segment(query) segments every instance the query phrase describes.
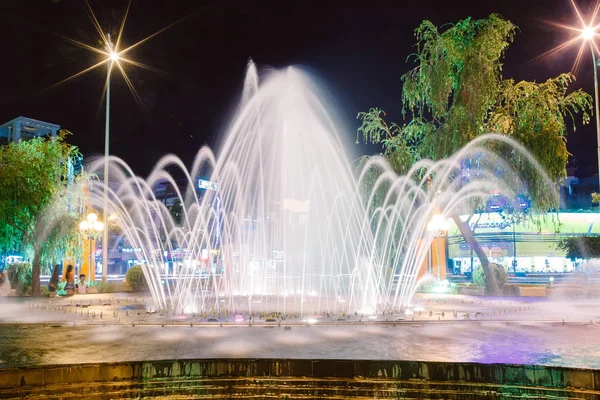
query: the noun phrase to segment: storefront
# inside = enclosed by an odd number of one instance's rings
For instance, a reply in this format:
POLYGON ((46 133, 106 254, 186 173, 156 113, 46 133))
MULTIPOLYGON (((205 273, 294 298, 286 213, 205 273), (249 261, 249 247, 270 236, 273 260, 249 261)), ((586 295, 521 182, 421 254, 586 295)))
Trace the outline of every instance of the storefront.
MULTIPOLYGON (((536 219, 526 218, 516 223, 498 213, 484 213, 474 215, 469 221, 469 225, 474 231, 476 239, 488 256, 490 260, 504 266, 509 272, 544 273, 561 273, 574 271, 578 266, 580 261, 567 259, 564 252, 558 248, 559 241, 575 235, 600 235, 600 213, 560 213, 548 214, 536 219)), ((464 240, 455 224, 451 223, 448 232, 448 257, 451 262, 449 266, 454 274, 468 274, 479 264, 479 260, 470 247, 464 240)), ((463 216, 462 220, 466 220, 469 216, 463 216)))

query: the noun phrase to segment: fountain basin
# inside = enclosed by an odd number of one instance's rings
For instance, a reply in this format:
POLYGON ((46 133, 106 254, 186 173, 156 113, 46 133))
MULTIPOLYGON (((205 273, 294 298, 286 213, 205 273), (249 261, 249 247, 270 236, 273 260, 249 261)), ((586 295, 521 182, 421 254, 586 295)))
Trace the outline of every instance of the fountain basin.
POLYGON ((244 398, 269 396, 288 398, 344 398, 363 397, 390 398, 443 398, 459 399, 486 396, 492 398, 514 397, 518 395, 539 398, 590 398, 600 395, 600 370, 527 365, 463 363, 403 361, 351 360, 263 359, 196 359, 192 360, 170 360, 50 366, 0 370, 0 398, 16 398, 54 396, 65 398, 83 397, 91 399, 189 396, 191 398, 244 398))

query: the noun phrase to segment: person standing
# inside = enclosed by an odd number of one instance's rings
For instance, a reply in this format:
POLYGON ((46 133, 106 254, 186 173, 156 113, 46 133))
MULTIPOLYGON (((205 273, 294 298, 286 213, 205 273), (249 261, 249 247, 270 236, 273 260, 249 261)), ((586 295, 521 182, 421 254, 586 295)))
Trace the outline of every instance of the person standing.
POLYGON ((48 285, 49 293, 49 297, 55 297, 58 289, 60 270, 60 265, 56 264, 55 266, 48 285))
POLYGON ((67 267, 66 273, 65 275, 66 285, 65 287, 66 295, 71 296, 69 295, 74 295, 75 291, 75 272, 73 266, 69 264, 67 267))
POLYGON ((8 278, 8 274, 6 268, 2 267, 0 270, 0 297, 3 296, 8 296, 11 290, 10 283, 8 278))

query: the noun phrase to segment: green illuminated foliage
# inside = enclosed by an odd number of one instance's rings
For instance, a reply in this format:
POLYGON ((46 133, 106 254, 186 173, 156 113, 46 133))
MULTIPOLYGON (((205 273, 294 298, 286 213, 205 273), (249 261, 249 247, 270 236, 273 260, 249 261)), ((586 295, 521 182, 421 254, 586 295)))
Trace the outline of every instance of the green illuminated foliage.
MULTIPOLYGON (((496 284, 499 291, 503 290, 506 284, 507 280, 507 275, 506 271, 503 266, 495 263, 490 263, 489 266, 494 275, 496 284)), ((473 276, 473 280, 476 285, 482 287, 486 288, 487 285, 486 274, 481 266, 474 267, 473 276)))
POLYGON ((68 253, 75 257, 80 246, 77 228, 81 191, 66 190, 71 183, 69 179, 71 173, 69 160, 79 155, 77 148, 66 143, 65 138, 70 132, 61 130, 55 139, 37 138, 0 147, 0 224, 0 253, 15 251, 23 253, 26 259, 32 260, 32 283, 34 296, 39 294, 39 278, 41 266, 61 260, 68 253))
POLYGON ((142 266, 136 265, 128 269, 126 273, 125 279, 132 291, 136 292, 145 290, 148 288, 145 277, 143 271, 142 266))
POLYGON ((587 259, 600 258, 600 237, 596 236, 577 236, 564 239, 557 245, 557 249, 561 250, 566 252, 566 257, 572 259, 580 258, 587 259))
MULTIPOLYGON (((357 117, 362 123, 357 132, 367 142, 382 144, 383 154, 397 173, 404 174, 414 162, 424 158, 440 160, 453 154, 479 135, 491 132, 506 134, 524 145, 539 162, 555 187, 566 174, 566 162, 569 154, 566 147, 567 122, 574 128, 579 119, 584 124, 589 123, 592 106, 592 97, 581 90, 569 91, 569 85, 575 80, 572 74, 563 74, 540 83, 523 81, 502 78, 502 62, 505 52, 514 39, 517 28, 510 22, 493 13, 488 18, 477 20, 468 18, 440 29, 428 21, 423 21, 415 31, 417 52, 411 56, 417 66, 402 76, 402 113, 406 122, 402 125, 385 121, 385 112, 378 107, 359 113, 357 117)), ((557 187, 549 188, 536 169, 512 149, 496 143, 493 150, 508 159, 522 178, 522 188, 527 190, 534 209, 544 211, 557 208, 556 196, 551 196, 557 187)), ((486 255, 477 243, 471 229, 455 215, 453 218, 465 239, 477 254, 489 280, 491 275, 486 255)), ((488 282, 488 291, 492 291, 490 287, 494 282, 488 282)))
MULTIPOLYGON (((575 128, 578 112, 584 125, 589 122, 592 105, 592 97, 580 90, 567 92, 575 77, 570 74, 561 74, 542 83, 502 79, 502 57, 514 38, 517 27, 493 13, 488 18, 479 20, 465 19, 441 31, 429 21, 425 21, 415 30, 417 52, 412 56, 417 66, 403 75, 402 112, 408 122, 402 126, 385 121, 385 112, 378 107, 358 114, 361 125, 358 130, 366 141, 382 144, 387 157, 411 163, 422 158, 437 160, 450 156, 479 135, 490 132, 504 133, 522 143, 537 158, 551 178, 556 181, 564 176, 567 155, 566 143, 567 121, 575 128)), ((397 165, 398 173, 408 167, 397 165)), ((547 201, 542 201, 540 206, 548 206, 547 201)))

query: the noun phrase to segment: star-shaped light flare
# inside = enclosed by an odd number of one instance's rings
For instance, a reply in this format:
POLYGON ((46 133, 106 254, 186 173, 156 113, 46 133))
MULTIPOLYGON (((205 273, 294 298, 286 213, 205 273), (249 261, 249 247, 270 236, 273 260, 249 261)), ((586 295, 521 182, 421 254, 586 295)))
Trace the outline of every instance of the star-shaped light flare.
POLYGON ((599 35, 600 27, 600 23, 595 23, 600 11, 600 0, 596 0, 593 11, 588 22, 577 5, 574 0, 569 1, 577 17, 578 26, 573 26, 567 25, 553 21, 543 21, 551 25, 577 34, 568 40, 536 57, 532 61, 554 54, 569 47, 574 44, 579 42, 580 46, 572 67, 571 71, 576 74, 579 69, 586 46, 590 46, 591 51, 596 54, 600 53, 596 40, 599 35))
MULTIPOLYGON (((126 83, 139 106, 144 109, 142 101, 131 81, 127 75, 124 65, 128 64, 156 72, 163 72, 158 69, 132 59, 127 57, 127 53, 185 19, 185 17, 177 21, 133 44, 123 49, 121 39, 131 4, 130 0, 124 13, 115 44, 111 42, 110 34, 104 32, 101 27, 88 1, 84 0, 85 9, 101 40, 104 45, 104 49, 98 48, 92 46, 72 38, 67 37, 61 34, 57 35, 77 46, 93 52, 102 56, 102 60, 66 78, 44 90, 49 90, 62 84, 72 80, 82 75, 105 65, 108 65, 109 71, 109 77, 115 67, 120 71, 126 83)), ((103 93, 106 93, 106 87, 107 79, 103 93)))

